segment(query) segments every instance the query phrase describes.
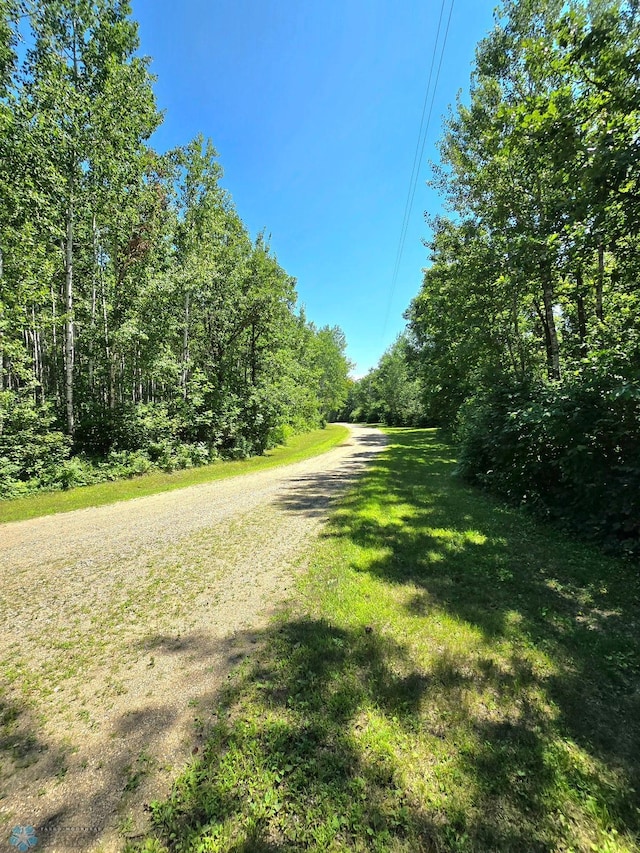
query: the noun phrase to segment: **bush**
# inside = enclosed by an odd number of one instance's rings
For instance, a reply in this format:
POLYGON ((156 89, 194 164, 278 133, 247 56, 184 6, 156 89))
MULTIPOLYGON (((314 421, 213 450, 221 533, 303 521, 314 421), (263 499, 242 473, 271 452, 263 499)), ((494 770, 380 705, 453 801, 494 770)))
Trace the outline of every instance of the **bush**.
POLYGON ((217 455, 214 450, 210 450, 204 442, 198 442, 189 446, 192 464, 195 466, 206 465, 213 461, 217 455))
POLYGON ((233 460, 244 460, 255 454, 255 448, 252 442, 247 438, 243 436, 238 436, 235 441, 234 445, 225 451, 225 458, 233 460))
POLYGON ((90 403, 83 406, 78 416, 74 442, 76 450, 99 456, 106 457, 112 450, 121 451, 149 450, 153 445, 176 445, 181 425, 181 419, 171 414, 166 404, 154 403, 125 404, 113 409, 106 409, 100 405, 90 403))
POLYGON ((460 450, 458 470, 466 479, 488 488, 513 502, 529 506, 536 512, 561 522, 585 536, 630 553, 640 553, 640 382, 622 377, 594 373, 560 384, 533 383, 516 385, 506 383, 466 402, 460 410, 457 434, 460 450))
POLYGON ((286 445, 295 432, 294 428, 288 424, 281 424, 271 428, 267 436, 266 445, 265 449, 271 449, 280 445, 286 445))
POLYGON ((97 467, 100 473, 99 478, 95 481, 115 480, 134 476, 148 472, 154 467, 148 455, 145 451, 111 451, 106 459, 102 462, 98 463, 97 467))
POLYGON ((79 486, 83 486, 99 482, 103 479, 98 469, 90 463, 78 457, 67 460, 57 469, 55 478, 48 484, 43 484, 53 488, 60 487, 65 490, 79 486))
POLYGON ((57 471, 70 455, 70 441, 63 433, 55 428, 55 416, 49 404, 36 405, 31 397, 22 397, 12 392, 3 392, 0 396, 0 493, 4 498, 28 493, 38 487, 39 483, 47 484, 55 479, 57 471))

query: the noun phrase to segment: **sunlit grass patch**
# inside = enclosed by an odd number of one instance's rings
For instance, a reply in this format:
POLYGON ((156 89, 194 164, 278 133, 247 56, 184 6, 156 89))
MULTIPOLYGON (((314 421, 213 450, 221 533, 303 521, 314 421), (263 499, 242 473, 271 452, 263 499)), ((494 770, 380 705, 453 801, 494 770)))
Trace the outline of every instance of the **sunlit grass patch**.
POLYGON ((237 673, 215 714, 207 753, 179 778, 170 799, 152 806, 153 831, 142 850, 237 851, 456 851, 460 853, 630 852, 639 850, 640 718, 639 576, 632 566, 604 556, 481 496, 454 479, 452 454, 431 430, 389 430, 391 444, 343 501, 310 559, 296 606, 267 631, 265 647, 237 673))

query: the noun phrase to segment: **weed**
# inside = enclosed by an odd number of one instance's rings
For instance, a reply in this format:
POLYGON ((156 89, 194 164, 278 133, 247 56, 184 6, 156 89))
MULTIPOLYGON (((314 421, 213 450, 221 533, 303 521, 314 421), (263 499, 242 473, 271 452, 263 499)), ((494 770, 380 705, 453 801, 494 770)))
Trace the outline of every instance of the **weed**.
POLYGON ((156 761, 146 750, 142 750, 133 765, 125 769, 126 778, 123 790, 126 793, 130 793, 138 789, 142 781, 156 766, 156 761))

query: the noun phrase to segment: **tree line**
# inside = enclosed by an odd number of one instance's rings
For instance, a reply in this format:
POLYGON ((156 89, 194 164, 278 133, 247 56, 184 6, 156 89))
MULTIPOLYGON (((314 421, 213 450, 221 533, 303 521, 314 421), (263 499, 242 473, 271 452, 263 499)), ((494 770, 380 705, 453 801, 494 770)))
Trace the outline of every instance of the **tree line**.
POLYGON ((42 487, 66 486, 161 465, 168 468, 257 453, 285 439, 288 433, 320 425, 344 404, 349 365, 340 328, 316 328, 297 304, 295 281, 279 264, 264 233, 252 239, 220 181, 223 174, 212 142, 202 137, 167 153, 156 152, 149 141, 162 119, 155 102, 149 59, 139 56, 138 30, 128 3, 117 0, 0 0, 0 495, 8 497, 42 487))
POLYGON ((469 479, 592 537, 637 552, 640 535, 640 24, 637 0, 518 0, 508 0, 497 10, 495 29, 478 45, 468 104, 460 99, 446 121, 433 181, 444 197, 447 213, 430 219, 429 260, 422 286, 406 312, 407 329, 374 371, 352 388, 348 409, 355 417, 445 426, 453 432, 460 446, 460 472, 469 479))

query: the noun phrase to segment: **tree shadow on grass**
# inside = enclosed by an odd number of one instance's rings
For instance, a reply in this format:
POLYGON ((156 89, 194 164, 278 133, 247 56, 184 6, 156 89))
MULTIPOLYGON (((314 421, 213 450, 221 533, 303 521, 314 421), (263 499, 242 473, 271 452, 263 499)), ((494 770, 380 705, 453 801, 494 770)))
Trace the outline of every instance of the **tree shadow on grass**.
MULTIPOLYGON (((168 801, 153 805, 153 820, 157 835, 173 850, 219 849, 229 851, 360 850, 435 851, 472 849, 522 851, 549 851, 546 825, 492 824, 479 813, 467 816, 425 806, 406 781, 412 770, 397 759, 399 745, 409 750, 417 732, 421 708, 437 700, 454 715, 461 675, 452 662, 445 659, 428 675, 416 669, 406 648, 374 630, 344 630, 321 619, 288 620, 279 630, 266 632, 266 650, 239 673, 225 694, 207 738, 205 751, 178 780, 168 801), (464 839, 473 837, 474 847, 464 847, 464 839)), ((511 760, 519 742, 524 741, 534 773, 528 781, 533 811, 539 810, 547 782, 538 746, 524 724, 508 728, 511 760)), ((477 769, 461 767, 460 771, 472 786, 477 769)), ((429 735, 435 742, 440 736, 437 730, 429 735)))
MULTIPOLYGON (((640 598, 637 568, 570 541, 557 531, 475 492, 452 477, 455 461, 433 431, 404 430, 395 434, 385 455, 378 457, 333 517, 327 535, 373 552, 352 567, 406 592, 405 612, 432 627, 441 614, 461 627, 481 632, 474 649, 447 660, 435 653, 425 674, 441 686, 429 695, 441 712, 441 732, 455 744, 457 770, 474 789, 479 808, 474 817, 459 814, 459 830, 472 850, 551 849, 562 837, 584 850, 594 843, 622 850, 614 841, 588 838, 589 821, 614 837, 626 834, 633 849, 638 844, 640 769, 640 598), (517 848, 508 828, 525 827, 532 837, 517 848), (455 739, 470 741, 460 749, 455 739), (371 514, 372 503, 382 510, 371 514)), ((282 502, 287 511, 304 511, 304 493, 290 493, 282 502)), ((456 808, 447 807, 450 820, 456 808)))
MULTIPOLYGON (((185 686, 194 661, 210 665, 216 673, 199 681, 195 689, 193 706, 187 709, 186 697, 183 707, 167 700, 163 678, 159 677, 157 686, 131 708, 113 717, 107 735, 116 748, 108 748, 108 761, 103 761, 90 730, 84 742, 77 738, 71 751, 49 737, 41 721, 34 720, 28 705, 0 701, 0 794, 17 793, 21 811, 5 811, 8 800, 0 796, 0 850, 7 844, 14 825, 34 826, 37 839, 37 849, 66 851, 93 849, 106 841, 110 850, 121 839, 137 835, 144 826, 141 795, 148 798, 150 791, 158 790, 156 781, 167 749, 166 738, 177 734, 189 738, 193 746, 202 749, 203 732, 192 724, 199 707, 215 707, 224 677, 253 650, 258 638, 253 632, 239 631, 225 638, 212 638, 208 632, 189 632, 180 637, 161 633, 140 639, 136 651, 153 653, 159 669, 163 658, 179 658, 186 683, 170 682, 173 689, 185 686), (130 820, 132 811, 139 812, 140 819, 130 820)), ((190 751, 188 744, 183 753, 186 758, 190 751)), ((168 790, 169 782, 164 780, 164 791, 168 790)), ((100 712, 97 698, 94 711, 100 712)))
MULTIPOLYGON (((638 709, 637 671, 637 579, 625 564, 602 558, 451 480, 453 462, 446 447, 425 431, 403 431, 340 505, 326 534, 331 540, 372 553, 351 565, 393 600, 400 628, 387 624, 372 602, 370 619, 283 617, 278 626, 248 636, 239 631, 222 649, 203 633, 178 638, 158 635, 142 642, 144 652, 206 661, 222 653, 230 666, 241 659, 250 645, 260 650, 242 662, 223 694, 201 685, 199 751, 174 785, 170 798, 150 806, 158 850, 293 851, 305 850, 414 851, 473 853, 550 853, 559 849, 625 851, 637 848, 638 709)), ((147 738, 160 738, 161 706, 122 719, 119 733, 138 751, 147 738)), ((281 498, 281 508, 289 512, 316 512, 310 493, 325 486, 321 477, 304 478, 281 498)))

